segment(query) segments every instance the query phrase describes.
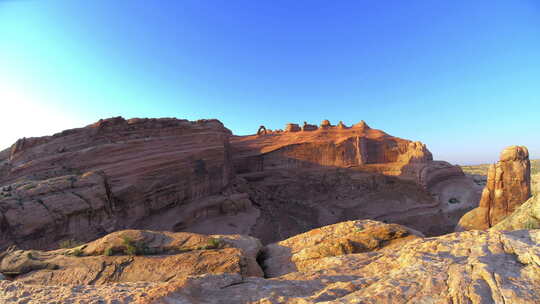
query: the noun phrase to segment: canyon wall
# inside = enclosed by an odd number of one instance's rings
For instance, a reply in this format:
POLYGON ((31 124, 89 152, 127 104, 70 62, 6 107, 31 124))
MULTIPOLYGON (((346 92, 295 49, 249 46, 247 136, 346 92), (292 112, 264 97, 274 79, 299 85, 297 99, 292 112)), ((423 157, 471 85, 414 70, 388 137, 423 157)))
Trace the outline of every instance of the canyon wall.
POLYGON ((14 244, 24 248, 55 248, 60 240, 88 241, 116 230, 131 228, 202 233, 246 234, 258 237, 265 243, 274 242, 321 226, 352 219, 376 219, 408 225, 429 235, 444 234, 469 207, 478 202, 473 195, 462 195, 469 186, 460 168, 441 161, 434 161, 431 153, 424 144, 395 137, 369 127, 364 121, 348 128, 341 122, 335 126, 326 120, 318 126, 305 123, 303 127, 289 123, 284 131, 273 131, 260 126, 258 135, 234 136, 217 120, 188 121, 168 118, 160 119, 125 119, 118 117, 99 121, 83 128, 67 130, 51 136, 21 139, 8 149, 0 153, 0 250, 14 244), (448 188, 455 186, 454 178, 463 186, 459 192, 448 188), (450 199, 460 198, 461 204, 449 205, 450 199))

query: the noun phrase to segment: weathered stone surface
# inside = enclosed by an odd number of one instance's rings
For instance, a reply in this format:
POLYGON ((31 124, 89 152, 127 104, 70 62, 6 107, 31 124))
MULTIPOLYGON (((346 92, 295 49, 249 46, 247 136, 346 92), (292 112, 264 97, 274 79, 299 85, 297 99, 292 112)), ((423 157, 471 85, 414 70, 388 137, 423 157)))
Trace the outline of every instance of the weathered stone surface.
MULTIPOLYGON (((136 303, 201 303, 205 304, 278 303, 282 304, 315 303, 467 303, 475 304, 492 303, 532 304, 540 301, 540 290, 534 287, 540 285, 540 230, 500 231, 467 231, 429 238, 415 237, 414 232, 408 237, 400 233, 412 233, 408 228, 369 221, 344 223, 307 233, 285 241, 290 243, 290 248, 307 258, 302 267, 275 278, 247 277, 237 272, 209 273, 192 276, 183 276, 165 283, 147 282, 99 285, 51 286, 24 284, 19 281, 0 281, 0 301, 17 303, 72 302, 97 301, 132 301, 136 303), (338 241, 342 232, 347 236, 358 237, 358 241, 368 245, 363 252, 355 253, 349 250, 339 250, 326 254, 315 255, 318 242, 331 244, 333 240, 338 241), (362 237, 351 230, 359 225, 368 233, 362 237), (391 240, 389 245, 383 240, 391 240), (306 249, 303 253, 302 243, 306 249)), ((276 259, 271 266, 279 268, 281 261, 276 259)))
POLYGON ((464 215, 456 227, 456 231, 476 229, 486 229, 495 225, 513 212, 531 196, 531 187, 530 164, 528 152, 526 147, 512 146, 503 150, 500 156, 500 161, 496 164, 490 166, 488 172, 487 184, 483 191, 479 207, 464 215))
POLYGON ((210 275, 189 278, 152 289, 144 303, 229 303, 457 303, 526 303, 531 304, 540 302, 540 291, 532 286, 540 285, 540 229, 529 231, 499 232, 471 231, 451 234, 434 238, 421 238, 409 241, 385 250, 325 257, 314 260, 300 271, 290 273, 273 279, 251 278, 246 279, 234 274, 210 275))
POLYGON ((532 197, 520 206, 511 214, 498 223, 494 226, 489 229, 491 230, 509 230, 532 229, 540 229, 540 196, 537 194, 532 197))
POLYGON ((149 283, 145 282, 137 283, 110 283, 106 285, 88 285, 66 286, 49 286, 24 284, 19 282, 0 281, 0 303, 40 304, 47 303, 53 304, 74 303, 80 304, 101 303, 105 303, 109 304, 116 303, 141 303, 148 295, 148 291, 167 283, 149 283))
POLYGON ((326 257, 373 251, 383 248, 390 248, 419 237, 424 237, 421 233, 406 227, 394 224, 386 224, 374 221, 365 220, 363 221, 350 221, 322 227, 293 237, 280 242, 265 246, 262 255, 262 264, 267 277, 277 277, 291 272, 302 271, 311 267, 315 260, 326 257))
MULTIPOLYGON (((439 181, 451 176, 464 176, 459 166, 452 166, 445 162, 433 162, 432 154, 422 142, 414 142, 391 136, 379 130, 369 128, 363 121, 351 128, 332 126, 328 123, 324 122, 319 129, 311 132, 287 132, 270 137, 250 136, 235 136, 231 139, 235 169, 238 174, 268 170, 295 168, 333 167, 347 168, 396 176, 416 182, 427 188, 439 181)), ((310 126, 305 123, 304 128, 310 126)))
MULTIPOLYGON (((18 140, 7 153, 2 153, 0 173, 0 250, 14 243, 22 247, 45 248, 54 247, 60 239, 73 238, 83 241, 93 239, 108 232, 128 227, 145 227, 144 219, 150 216, 155 217, 175 209, 186 208, 197 209, 198 201, 220 193, 233 177, 228 138, 231 134, 218 120, 203 120, 195 122, 173 119, 134 119, 112 118, 78 129, 67 130, 51 136, 18 140)), ((206 208, 221 208, 217 205, 206 208)), ((194 222, 193 214, 189 215, 194 222)), ((198 220, 206 219, 200 216, 198 220)), ((215 215, 206 213, 210 217, 215 215)))
POLYGON ((285 132, 297 132, 301 131, 301 129, 298 124, 290 123, 288 123, 285 128, 285 132))
POLYGON ((10 250, 0 258, 0 272, 13 277, 19 282, 44 285, 85 284, 104 284, 114 282, 165 282, 193 275, 213 273, 237 273, 243 276, 263 276, 262 272, 256 261, 256 257, 262 246, 258 240, 250 237, 237 235, 217 236, 208 236, 190 233, 180 233, 131 230, 125 230, 110 234, 103 238, 71 249, 61 249, 47 252, 35 250, 10 250))

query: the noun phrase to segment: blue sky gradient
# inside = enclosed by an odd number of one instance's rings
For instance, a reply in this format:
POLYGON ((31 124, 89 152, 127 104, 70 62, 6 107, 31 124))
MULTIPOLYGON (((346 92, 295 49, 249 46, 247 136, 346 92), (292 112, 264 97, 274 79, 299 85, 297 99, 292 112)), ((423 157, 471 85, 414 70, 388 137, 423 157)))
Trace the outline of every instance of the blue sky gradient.
POLYGON ((514 144, 527 145, 533 158, 540 158, 540 2, 535 0, 423 1, 215 1, 185 0, 181 1, 99 0, 0 0, 0 103, 3 115, 0 119, 0 149, 7 147, 18 138, 51 134, 64 129, 87 125, 99 119, 113 116, 138 117, 218 118, 236 134, 253 134, 261 123, 271 129, 282 128, 288 122, 319 122, 325 119, 353 124, 363 119, 370 125, 393 135, 426 143, 436 158, 462 164, 494 162, 503 147, 514 144))

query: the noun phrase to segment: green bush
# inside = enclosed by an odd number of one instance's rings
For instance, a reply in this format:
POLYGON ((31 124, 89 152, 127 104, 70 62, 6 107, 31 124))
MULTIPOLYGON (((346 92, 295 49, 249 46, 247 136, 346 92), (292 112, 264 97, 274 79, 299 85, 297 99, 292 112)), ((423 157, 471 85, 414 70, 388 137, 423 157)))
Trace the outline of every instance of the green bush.
POLYGON ((79 248, 75 248, 71 253, 71 255, 78 257, 82 256, 83 255, 83 251, 79 248))
POLYGON ((59 242, 59 247, 63 249, 69 249, 82 245, 82 243, 76 240, 72 239, 67 239, 69 240, 66 240, 59 242))
POLYGON ((220 248, 221 244, 219 239, 213 238, 209 238, 208 241, 206 248, 203 249, 216 249, 220 248))
POLYGON ((112 256, 114 252, 113 251, 112 247, 110 247, 104 250, 104 255, 107 256, 112 256))

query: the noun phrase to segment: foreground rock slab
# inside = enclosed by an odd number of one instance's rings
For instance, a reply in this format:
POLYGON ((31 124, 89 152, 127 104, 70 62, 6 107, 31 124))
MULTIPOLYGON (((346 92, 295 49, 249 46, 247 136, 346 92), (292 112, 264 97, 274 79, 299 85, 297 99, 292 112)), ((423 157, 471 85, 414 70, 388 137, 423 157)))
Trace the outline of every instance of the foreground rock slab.
MULTIPOLYGON (((283 269, 283 262, 293 263, 297 269, 288 269, 281 275, 268 279, 231 272, 218 273, 209 271, 204 274, 183 276, 164 282, 148 282, 112 283, 100 285, 79 284, 68 286, 32 284, 17 281, 0 281, 0 301, 8 303, 97 303, 188 303, 259 304, 351 303, 469 303, 473 304, 496 303, 528 304, 540 302, 540 290, 535 286, 540 286, 540 230, 496 231, 492 230, 482 231, 478 230, 454 233, 438 237, 424 238, 401 226, 371 221, 359 221, 342 223, 309 232, 283 242, 293 253, 286 259, 265 259, 266 269, 283 269), (346 246, 317 255, 318 244, 340 244, 341 237, 366 245, 361 250, 348 250, 346 246), (359 234, 352 232, 355 227, 360 227, 359 234)), ((250 242, 239 238, 234 240, 244 252, 256 249, 250 242)), ((84 249, 88 254, 102 247, 89 245, 84 249)), ((272 251, 273 245, 269 245, 264 251, 272 251)))
POLYGON ((236 235, 222 236, 208 236, 190 233, 178 233, 132 230, 128 230, 113 233, 96 241, 70 249, 63 249, 47 252, 35 250, 10 250, 0 256, 0 272, 22 283, 45 285, 99 285, 122 282, 164 282, 181 279, 190 275, 229 273, 237 273, 243 276, 262 276, 262 272, 256 261, 256 256, 261 247, 260 242, 254 238, 236 235))
POLYGON ((537 287, 540 282, 540 230, 522 230, 513 232, 471 231, 451 234, 440 237, 413 240, 390 250, 342 255, 317 259, 302 271, 290 273, 273 279, 251 278, 243 279, 240 275, 228 274, 197 277, 190 277, 182 281, 154 288, 142 303, 421 303, 514 303, 540 303, 540 291, 537 287))

